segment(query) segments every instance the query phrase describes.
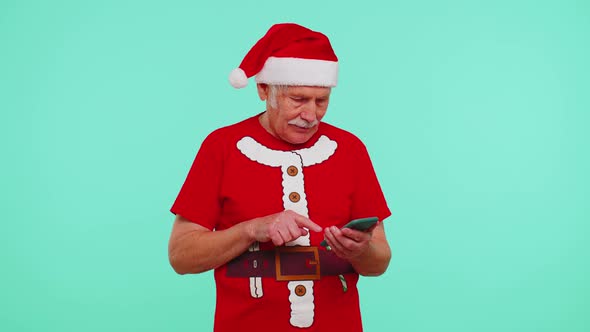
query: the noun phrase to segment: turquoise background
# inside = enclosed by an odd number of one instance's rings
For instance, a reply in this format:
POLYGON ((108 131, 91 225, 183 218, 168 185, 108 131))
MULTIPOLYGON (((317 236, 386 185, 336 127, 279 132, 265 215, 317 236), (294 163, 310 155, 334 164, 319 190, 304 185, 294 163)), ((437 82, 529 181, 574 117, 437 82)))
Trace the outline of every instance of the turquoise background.
POLYGON ((294 21, 329 35, 340 60, 340 84, 334 91, 326 121, 356 133, 368 147, 393 214, 385 226, 394 255, 388 272, 379 278, 363 278, 360 284, 365 331, 590 331, 589 169, 590 53, 590 4, 586 1, 365 1, 346 4, 341 1, 216 1, 31 1, 1 0, 0 5, 1 222, 0 331, 211 331, 215 301, 212 273, 178 277, 167 262, 167 243, 173 216, 168 212, 202 140, 213 129, 239 121, 263 110, 252 83, 244 90, 235 90, 227 83, 227 75, 274 22, 294 21))

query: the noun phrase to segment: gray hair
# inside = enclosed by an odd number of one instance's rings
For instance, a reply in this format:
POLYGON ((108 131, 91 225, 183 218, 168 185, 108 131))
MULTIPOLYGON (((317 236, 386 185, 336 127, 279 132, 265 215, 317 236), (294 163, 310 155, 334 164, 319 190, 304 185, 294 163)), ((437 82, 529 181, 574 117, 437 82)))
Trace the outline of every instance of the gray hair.
POLYGON ((268 98, 269 103, 272 108, 276 108, 278 107, 277 100, 278 93, 286 91, 289 87, 286 85, 274 85, 268 84, 269 89, 269 93, 268 98))

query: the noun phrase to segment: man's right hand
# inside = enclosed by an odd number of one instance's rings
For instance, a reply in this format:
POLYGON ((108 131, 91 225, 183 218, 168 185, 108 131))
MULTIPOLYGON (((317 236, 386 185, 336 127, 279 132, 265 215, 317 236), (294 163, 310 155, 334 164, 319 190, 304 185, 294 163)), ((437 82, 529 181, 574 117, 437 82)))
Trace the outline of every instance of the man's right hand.
POLYGON ((307 229, 316 232, 321 232, 323 228, 318 225, 306 217, 291 210, 286 210, 282 212, 255 219, 249 221, 248 232, 253 241, 264 242, 272 241, 275 246, 281 246, 300 237, 308 234, 307 229))

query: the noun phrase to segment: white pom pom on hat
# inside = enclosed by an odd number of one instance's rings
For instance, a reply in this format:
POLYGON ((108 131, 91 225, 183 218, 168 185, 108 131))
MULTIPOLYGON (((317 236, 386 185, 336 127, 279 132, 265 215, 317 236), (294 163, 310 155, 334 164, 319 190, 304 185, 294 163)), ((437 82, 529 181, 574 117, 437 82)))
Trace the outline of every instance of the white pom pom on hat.
POLYGON ((248 83, 248 78, 245 73, 241 68, 234 68, 236 69, 232 70, 229 76, 229 81, 232 86, 237 89, 246 87, 248 83))
POLYGON ((248 85, 248 78, 256 75, 256 83, 291 85, 303 85, 332 87, 336 86, 338 75, 338 60, 327 37, 323 34, 293 23, 280 23, 272 26, 267 32, 252 48, 247 54, 238 68, 232 70, 229 76, 229 83, 236 88, 242 88, 248 85))

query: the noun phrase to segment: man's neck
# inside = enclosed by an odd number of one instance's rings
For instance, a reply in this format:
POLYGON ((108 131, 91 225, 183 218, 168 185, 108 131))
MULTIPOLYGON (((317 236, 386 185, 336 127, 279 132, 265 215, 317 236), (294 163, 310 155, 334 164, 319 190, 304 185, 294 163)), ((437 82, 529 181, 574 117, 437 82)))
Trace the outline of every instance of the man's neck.
POLYGON ((267 110, 259 116, 259 122, 264 129, 275 138, 278 138, 271 129, 269 120, 268 115, 268 110, 267 110))

